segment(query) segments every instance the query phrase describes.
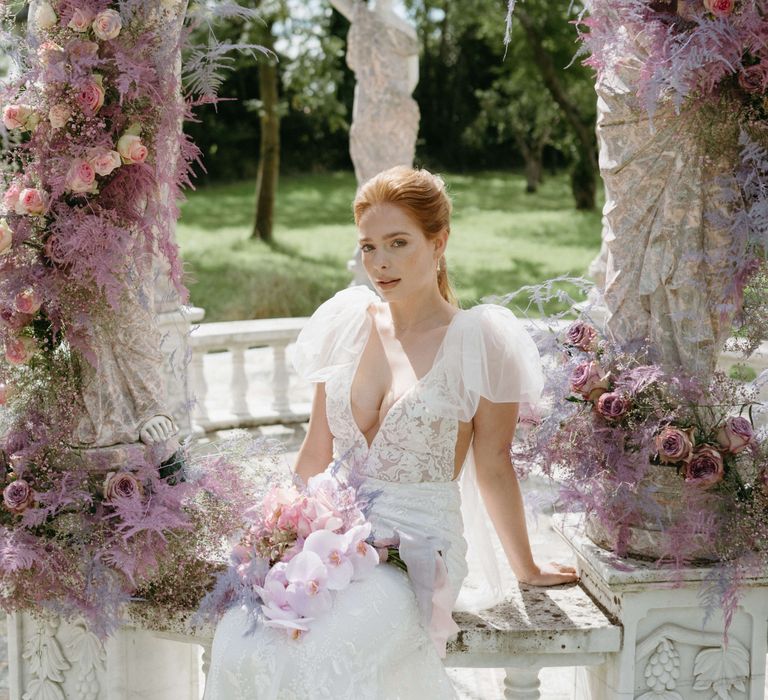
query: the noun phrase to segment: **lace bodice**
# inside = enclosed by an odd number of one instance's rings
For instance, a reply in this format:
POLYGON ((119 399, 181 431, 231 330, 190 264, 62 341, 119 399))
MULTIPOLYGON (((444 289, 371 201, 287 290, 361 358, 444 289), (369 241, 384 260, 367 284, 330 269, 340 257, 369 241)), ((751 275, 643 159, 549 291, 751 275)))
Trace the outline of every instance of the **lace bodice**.
POLYGON ((495 402, 535 402, 541 390, 542 378, 537 347, 513 314, 499 305, 482 305, 458 312, 452 319, 430 370, 399 398, 384 417, 370 447, 354 419, 351 407, 351 387, 359 361, 374 324, 367 308, 381 301, 370 289, 360 286, 341 291, 317 310, 298 338, 293 354, 294 365, 299 373, 311 382, 326 382, 327 422, 334 439, 334 456, 362 475, 385 481, 410 483, 448 481, 453 480, 459 421, 472 421, 481 396, 495 402))

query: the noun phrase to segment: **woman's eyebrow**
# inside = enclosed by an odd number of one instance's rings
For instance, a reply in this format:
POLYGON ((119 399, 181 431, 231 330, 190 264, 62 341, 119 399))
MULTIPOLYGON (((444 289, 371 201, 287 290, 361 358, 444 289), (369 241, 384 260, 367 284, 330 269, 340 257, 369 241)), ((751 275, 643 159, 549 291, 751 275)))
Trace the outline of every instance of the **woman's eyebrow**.
MULTIPOLYGON (((384 234, 383 238, 386 240, 396 237, 410 237, 413 235, 406 231, 397 231, 384 234)), ((366 242, 372 240, 368 237, 360 237, 357 242, 366 242)))

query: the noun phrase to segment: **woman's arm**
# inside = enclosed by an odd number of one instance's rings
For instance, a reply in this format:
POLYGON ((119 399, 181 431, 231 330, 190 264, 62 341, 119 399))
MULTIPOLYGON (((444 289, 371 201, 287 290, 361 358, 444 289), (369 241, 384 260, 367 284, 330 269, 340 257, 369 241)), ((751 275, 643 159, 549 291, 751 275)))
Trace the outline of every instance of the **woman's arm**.
POLYGON ((299 451, 294 471, 305 483, 313 476, 322 472, 332 460, 333 454, 333 438, 327 422, 325 384, 319 383, 316 385, 307 432, 306 436, 299 451))
POLYGON ((518 414, 518 403, 493 403, 481 398, 473 423, 474 433, 473 448, 477 469, 477 478, 481 493, 512 570, 520 582, 543 586, 556 585, 575 581, 577 576, 574 568, 555 564, 540 566, 535 563, 532 555, 527 530, 522 495, 510 456, 510 446, 514 435, 518 414))

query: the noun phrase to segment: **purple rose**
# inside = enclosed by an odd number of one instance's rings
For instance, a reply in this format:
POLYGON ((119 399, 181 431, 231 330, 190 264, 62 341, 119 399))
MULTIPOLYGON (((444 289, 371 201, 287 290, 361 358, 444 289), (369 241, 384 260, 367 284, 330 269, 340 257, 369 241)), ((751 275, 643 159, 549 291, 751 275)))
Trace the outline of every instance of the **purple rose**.
POLYGON ((761 63, 747 66, 738 74, 738 82, 740 87, 746 92, 756 94, 763 93, 768 83, 768 73, 761 63))
POLYGON ((17 479, 7 485, 3 491, 3 500, 4 504, 9 511, 19 514, 23 512, 29 507, 33 505, 35 500, 35 496, 34 492, 28 483, 22 479, 17 479))
POLYGON ((581 321, 576 321, 569 326, 566 332, 566 339, 568 344, 587 352, 594 351, 597 345, 597 332, 593 326, 581 321))
POLYGON ((628 398, 620 394, 611 392, 601 394, 597 403, 597 411, 604 417, 611 420, 616 420, 625 415, 630 408, 631 404, 628 398))
POLYGON ((693 452, 693 427, 685 430, 669 426, 665 428, 656 436, 655 441, 656 448, 660 461, 665 464, 673 464, 686 461, 690 458, 693 452))
POLYGON ((724 473, 723 457, 719 451, 713 447, 705 445, 696 449, 690 461, 686 464, 685 473, 685 481, 695 486, 702 488, 707 488, 718 483, 723 479, 724 473))
POLYGON ((143 494, 143 487, 134 475, 128 472, 111 472, 106 475, 103 487, 103 496, 106 501, 110 501, 116 498, 129 499, 133 499, 140 498, 143 494))
POLYGON ((743 417, 729 417, 726 421, 724 425, 720 426, 717 435, 717 442, 723 450, 732 454, 736 454, 744 449, 753 441, 754 437, 752 425, 749 420, 743 417))
POLYGON ((609 388, 609 382, 608 375, 603 373, 599 365, 593 361, 579 364, 572 372, 570 378, 570 382, 572 390, 580 395, 584 398, 590 401, 594 401, 609 388))

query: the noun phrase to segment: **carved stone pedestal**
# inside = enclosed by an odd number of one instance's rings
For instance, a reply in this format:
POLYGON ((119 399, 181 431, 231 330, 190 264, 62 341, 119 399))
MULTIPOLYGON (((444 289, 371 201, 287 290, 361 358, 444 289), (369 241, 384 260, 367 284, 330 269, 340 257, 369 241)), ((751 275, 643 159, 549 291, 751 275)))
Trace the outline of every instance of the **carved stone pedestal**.
POLYGON ((201 669, 201 646, 174 640, 172 635, 158 633, 127 624, 105 642, 86 630, 83 624, 72 624, 55 620, 40 621, 27 614, 15 614, 8 617, 8 639, 10 700, 196 700, 201 697, 204 680, 201 669))
POLYGON ((555 519, 555 528, 574 549, 582 583, 594 600, 623 626, 622 650, 608 655, 604 664, 578 670, 575 696, 582 700, 764 700, 768 626, 768 578, 748 579, 742 583, 742 594, 725 642, 723 618, 720 610, 713 610, 708 619, 700 595, 702 584, 713 572, 707 567, 685 569, 678 575, 637 560, 621 559, 597 546, 584 536, 580 522, 570 517, 555 519))

